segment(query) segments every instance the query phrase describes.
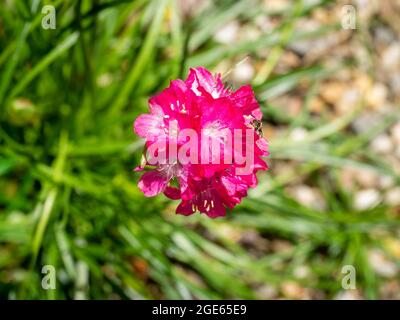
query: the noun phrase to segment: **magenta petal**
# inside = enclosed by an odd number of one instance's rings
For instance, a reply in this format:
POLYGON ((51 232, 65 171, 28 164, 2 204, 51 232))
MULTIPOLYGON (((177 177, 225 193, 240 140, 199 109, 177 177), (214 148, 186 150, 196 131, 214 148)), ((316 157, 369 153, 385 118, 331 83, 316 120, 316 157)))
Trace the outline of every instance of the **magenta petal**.
POLYGON ((179 189, 175 187, 167 186, 164 191, 164 195, 173 200, 177 200, 181 198, 181 194, 180 189, 179 189))
POLYGON ((186 83, 191 90, 197 95, 200 96, 205 94, 209 94, 213 99, 225 96, 228 92, 228 90, 224 88, 224 86, 219 76, 214 77, 208 70, 202 67, 190 68, 188 79, 187 77, 186 83))
POLYGON ((195 214, 195 210, 194 207, 190 201, 186 201, 182 200, 180 204, 178 206, 176 210, 176 213, 178 214, 187 215, 185 216, 192 215, 194 212, 195 214))
POLYGON ((215 202, 214 207, 209 209, 209 211, 204 212, 208 217, 213 218, 222 217, 226 215, 226 209, 222 204, 221 202, 215 202))
POLYGON ((262 117, 262 113, 253 91, 249 85, 241 87, 229 97, 233 99, 237 107, 241 108, 244 116, 251 116, 260 121, 262 117))
POLYGON ((150 98, 149 101, 150 110, 152 115, 163 116, 164 116, 163 108, 162 107, 159 103, 157 97, 157 96, 150 98))
POLYGON ((155 115, 145 114, 141 114, 136 120, 134 124, 134 129, 136 133, 140 136, 149 140, 153 140, 159 136, 164 134, 163 123, 163 119, 160 117, 155 115))
POLYGON ((166 188, 168 181, 167 177, 156 170, 152 170, 143 174, 141 178, 138 183, 138 185, 139 189, 143 192, 145 196, 150 197, 154 196, 162 192, 166 188))
POLYGON ((261 155, 263 156, 267 156, 269 155, 268 148, 268 142, 263 138, 259 138, 256 142, 256 144, 261 151, 261 155))

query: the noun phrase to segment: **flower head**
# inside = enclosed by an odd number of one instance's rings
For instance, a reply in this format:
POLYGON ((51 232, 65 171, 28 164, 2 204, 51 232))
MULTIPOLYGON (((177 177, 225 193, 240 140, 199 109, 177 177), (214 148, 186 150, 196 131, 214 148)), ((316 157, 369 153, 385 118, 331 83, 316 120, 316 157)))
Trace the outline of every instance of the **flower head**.
POLYGON ((213 76, 206 68, 198 67, 190 70, 186 81, 178 80, 171 81, 170 86, 149 100, 150 114, 141 114, 134 123, 134 131, 146 141, 146 155, 145 162, 135 170, 144 170, 145 165, 155 166, 153 170, 145 172, 137 184, 145 196, 154 196, 161 193, 174 200, 182 199, 176 210, 178 214, 189 215, 199 211, 213 218, 226 215, 226 208, 234 208, 247 194, 248 189, 257 185, 256 171, 269 169, 261 157, 268 155, 266 140, 260 136, 253 124, 261 122, 262 114, 253 92, 250 86, 244 86, 235 91, 225 88, 219 75, 213 76), (178 187, 172 185, 176 180, 178 187))

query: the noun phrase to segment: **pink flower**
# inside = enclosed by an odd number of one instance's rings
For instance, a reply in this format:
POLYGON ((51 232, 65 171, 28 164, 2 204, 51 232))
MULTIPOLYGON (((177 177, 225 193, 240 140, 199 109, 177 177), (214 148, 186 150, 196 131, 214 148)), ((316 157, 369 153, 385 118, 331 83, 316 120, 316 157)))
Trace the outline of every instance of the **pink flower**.
POLYGON ((269 169, 267 165, 261 157, 268 155, 268 144, 258 133, 254 124, 258 123, 263 116, 250 86, 244 86, 235 91, 225 88, 219 75, 214 77, 206 68, 198 67, 190 70, 188 77, 185 81, 179 80, 171 81, 170 86, 149 100, 151 114, 141 114, 134 123, 134 131, 145 140, 147 153, 145 163, 135 170, 140 171, 147 165, 153 165, 154 169, 143 174, 137 185, 146 196, 154 196, 162 192, 168 197, 175 200, 182 199, 176 210, 177 214, 190 215, 197 211, 212 217, 226 216, 226 208, 233 209, 247 194, 247 190, 257 185, 256 171, 269 169))

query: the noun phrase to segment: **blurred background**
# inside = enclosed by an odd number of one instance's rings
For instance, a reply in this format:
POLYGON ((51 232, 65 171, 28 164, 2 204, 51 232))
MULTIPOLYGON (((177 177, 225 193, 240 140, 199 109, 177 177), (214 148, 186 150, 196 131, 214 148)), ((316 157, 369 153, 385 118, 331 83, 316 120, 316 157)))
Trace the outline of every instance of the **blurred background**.
POLYGON ((0 299, 210 299, 400 299, 400 233, 400 2, 392 0, 325 1, 321 0, 219 0, 153 0, 92 0, 39 1, 3 0, 0 4, 0 299), (188 217, 174 215, 177 203, 160 196, 146 199, 136 186, 140 174, 132 171, 140 162, 143 144, 132 132, 132 124, 137 115, 148 111, 147 99, 167 86, 171 79, 185 78, 191 66, 203 66, 222 75, 227 85, 236 88, 243 84, 251 83, 264 114, 263 134, 270 142, 269 172, 259 174, 259 186, 225 218, 213 220, 199 214, 188 217), (41 285, 47 273, 45 266, 53 266, 56 273, 56 288, 47 290, 41 285), (354 289, 345 289, 342 278, 348 274, 346 264, 355 267, 354 289), (54 6, 56 21, 52 27, 51 8, 41 11, 46 4, 54 6))

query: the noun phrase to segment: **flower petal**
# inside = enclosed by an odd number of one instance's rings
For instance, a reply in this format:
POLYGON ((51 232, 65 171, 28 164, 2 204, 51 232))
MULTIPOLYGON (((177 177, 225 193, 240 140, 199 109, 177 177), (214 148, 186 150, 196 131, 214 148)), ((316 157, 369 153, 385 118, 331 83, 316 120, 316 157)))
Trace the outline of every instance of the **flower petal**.
POLYGON ((237 107, 241 108, 244 116, 251 116, 260 121, 262 117, 262 113, 253 91, 249 85, 241 87, 229 97, 236 103, 237 107))
POLYGON ((147 114, 141 114, 136 120, 134 124, 134 131, 140 136, 148 140, 152 141, 156 139, 161 135, 165 134, 163 126, 163 119, 159 116, 147 114))
POLYGON ((191 201, 188 201, 182 200, 180 204, 178 206, 176 210, 176 213, 178 214, 187 215, 185 216, 192 215, 196 211, 191 201))
POLYGON ((175 187, 167 186, 164 191, 164 195, 173 200, 177 200, 181 198, 181 194, 180 189, 179 189, 175 187))
POLYGON ((165 190, 166 186, 167 186, 168 180, 166 176, 156 170, 152 170, 143 174, 141 178, 138 183, 138 185, 139 189, 143 192, 145 196, 150 197, 157 195, 165 190))
POLYGON ((205 211, 201 211, 201 212, 206 214, 208 217, 213 218, 222 217, 226 215, 226 209, 220 201, 214 201, 213 207, 208 207, 205 211))
POLYGON ((198 67, 189 69, 189 74, 186 83, 191 90, 198 96, 205 95, 209 95, 215 99, 227 95, 229 91, 225 88, 223 84, 219 75, 215 77, 206 69, 202 67, 198 67))

